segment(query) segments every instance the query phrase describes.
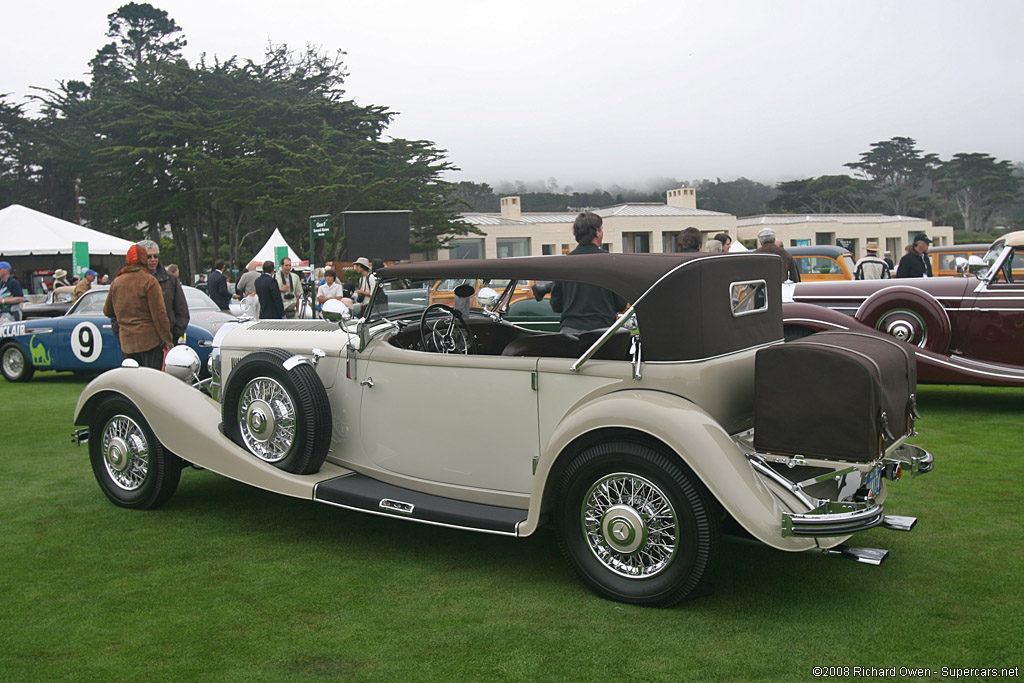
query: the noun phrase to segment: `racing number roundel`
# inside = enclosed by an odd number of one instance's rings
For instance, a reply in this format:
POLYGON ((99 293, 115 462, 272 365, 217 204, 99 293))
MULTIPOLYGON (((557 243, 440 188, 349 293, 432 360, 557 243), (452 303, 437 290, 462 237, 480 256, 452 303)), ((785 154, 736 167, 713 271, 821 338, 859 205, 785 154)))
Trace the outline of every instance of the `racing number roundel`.
POLYGON ((71 348, 76 358, 85 363, 91 363, 98 359, 102 350, 103 342, 101 333, 95 324, 88 322, 82 322, 73 329, 71 336, 71 348))

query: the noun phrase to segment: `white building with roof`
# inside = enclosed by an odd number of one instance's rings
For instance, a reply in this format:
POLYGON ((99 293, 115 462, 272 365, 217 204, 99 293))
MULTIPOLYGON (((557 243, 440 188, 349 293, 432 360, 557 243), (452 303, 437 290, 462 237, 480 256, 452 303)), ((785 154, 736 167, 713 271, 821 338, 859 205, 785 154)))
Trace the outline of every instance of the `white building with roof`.
MULTIPOLYGON (((777 242, 786 247, 818 245, 845 246, 857 260, 865 254, 864 247, 869 242, 878 242, 880 251, 889 251, 896 262, 903 255, 905 247, 917 233, 926 233, 937 245, 953 245, 953 227, 936 227, 927 219, 877 214, 788 214, 753 216, 736 219, 732 214, 696 209, 696 189, 680 188, 667 191, 665 203, 626 203, 591 210, 604 219, 604 248, 616 253, 663 253, 676 251, 676 235, 689 226, 700 230, 704 243, 719 233, 727 233, 735 240, 756 247, 756 234, 766 226, 776 230, 777 242)), ((484 236, 469 235, 452 241, 449 250, 440 250, 437 258, 499 258, 567 253, 576 247, 571 226, 579 212, 524 213, 519 196, 501 197, 501 213, 466 212, 462 214, 463 220, 481 229, 484 236)))
POLYGON ((821 245, 833 245, 846 247, 856 260, 865 255, 865 245, 869 242, 877 242, 880 252, 889 252, 897 263, 904 253, 904 249, 917 233, 924 233, 933 241, 935 246, 952 245, 954 241, 954 228, 947 226, 933 226, 932 222, 926 219, 903 216, 891 216, 879 214, 780 214, 744 217, 737 219, 736 226, 740 241, 754 241, 759 231, 768 226, 776 232, 777 242, 786 247, 821 245))
MULTIPOLYGON (((696 191, 692 188, 681 188, 668 191, 665 203, 627 203, 591 210, 603 218, 604 246, 610 251, 618 253, 658 253, 676 251, 675 240, 679 232, 690 226, 700 230, 705 241, 723 232, 736 237, 736 217, 730 214, 696 209, 696 191)), ((567 253, 576 247, 571 226, 579 212, 534 213, 523 212, 519 196, 502 197, 500 213, 485 213, 469 212, 462 214, 463 220, 483 230, 484 236, 472 235, 453 240, 449 249, 440 251, 439 258, 502 258, 516 256, 546 255, 567 253)))

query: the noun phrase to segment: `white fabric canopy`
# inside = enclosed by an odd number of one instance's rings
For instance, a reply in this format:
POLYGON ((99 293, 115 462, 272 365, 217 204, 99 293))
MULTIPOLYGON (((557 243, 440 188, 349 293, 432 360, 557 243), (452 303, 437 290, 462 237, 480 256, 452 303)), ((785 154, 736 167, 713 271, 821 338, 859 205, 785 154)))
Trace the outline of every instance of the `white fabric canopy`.
POLYGON ((7 257, 14 256, 72 254, 72 242, 88 242, 89 254, 98 255, 113 254, 123 256, 134 243, 130 241, 75 224, 17 204, 13 204, 0 211, 0 254, 7 257))
POLYGON ((260 264, 266 261, 273 261, 277 266, 277 261, 275 257, 275 247, 288 247, 288 258, 292 261, 293 266, 298 265, 301 260, 293 249, 288 244, 278 229, 275 229, 273 233, 257 254, 250 259, 249 263, 256 262, 260 264))

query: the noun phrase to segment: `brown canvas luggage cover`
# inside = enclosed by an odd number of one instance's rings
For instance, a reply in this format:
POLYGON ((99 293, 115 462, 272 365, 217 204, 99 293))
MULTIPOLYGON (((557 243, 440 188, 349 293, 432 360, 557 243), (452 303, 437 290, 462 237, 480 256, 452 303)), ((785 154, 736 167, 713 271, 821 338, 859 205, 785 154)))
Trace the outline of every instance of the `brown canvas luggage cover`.
POLYGON ((899 438, 912 432, 916 386, 916 359, 912 350, 903 343, 886 336, 854 332, 826 332, 760 350, 756 355, 755 402, 755 447, 758 452, 862 462, 874 461, 899 438))

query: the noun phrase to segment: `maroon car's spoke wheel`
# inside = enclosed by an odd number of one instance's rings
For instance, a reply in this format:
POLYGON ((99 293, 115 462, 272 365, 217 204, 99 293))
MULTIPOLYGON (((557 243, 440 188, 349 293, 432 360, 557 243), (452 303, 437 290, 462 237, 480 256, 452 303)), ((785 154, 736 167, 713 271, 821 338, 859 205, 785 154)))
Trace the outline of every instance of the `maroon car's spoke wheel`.
POLYGON ((951 338, 951 327, 950 318, 939 301, 925 291, 908 286, 900 285, 878 290, 861 305, 855 316, 860 322, 920 348, 939 353, 947 353, 951 338))

